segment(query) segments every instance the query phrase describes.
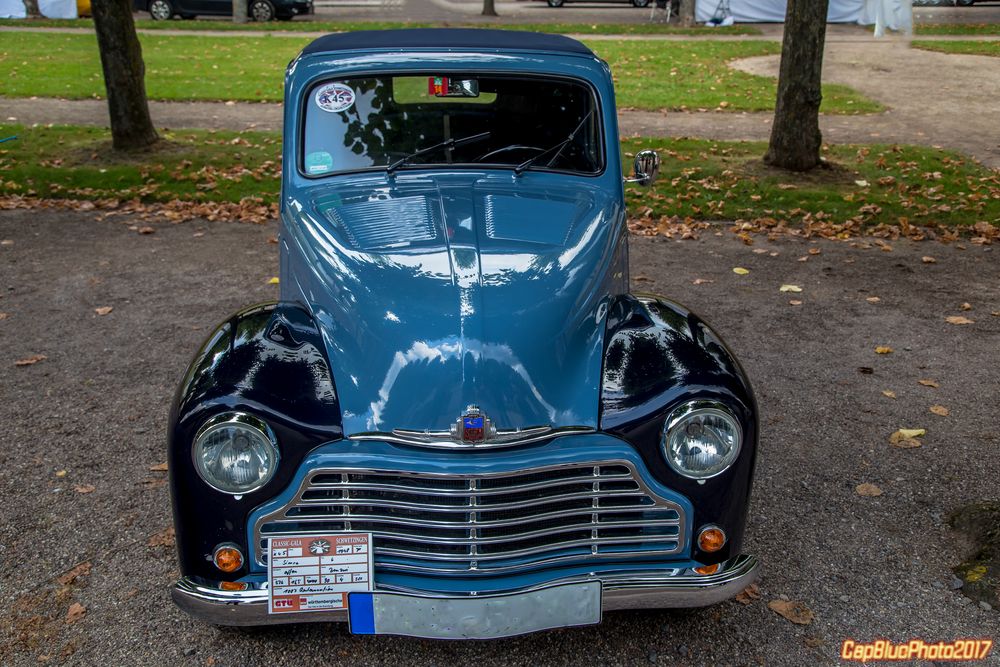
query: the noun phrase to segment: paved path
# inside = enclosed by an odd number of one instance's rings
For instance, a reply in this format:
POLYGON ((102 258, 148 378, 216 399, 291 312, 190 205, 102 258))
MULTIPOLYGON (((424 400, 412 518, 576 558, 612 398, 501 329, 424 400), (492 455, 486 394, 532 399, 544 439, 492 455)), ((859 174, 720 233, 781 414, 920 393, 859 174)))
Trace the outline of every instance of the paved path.
MULTIPOLYGON (((696 35, 674 34, 629 34, 625 35, 603 34, 568 34, 572 38, 590 41, 781 41, 783 33, 780 25, 771 24, 758 26, 762 34, 752 35, 718 34, 710 32, 696 35)), ((137 28, 139 34, 166 36, 188 36, 234 38, 251 38, 274 37, 278 38, 313 39, 330 33, 326 31, 196 30, 184 29, 151 29, 137 28)), ((869 44, 873 42, 895 43, 908 41, 901 37, 887 37, 877 41, 867 29, 851 25, 829 25, 826 40, 827 44, 848 43, 869 44)), ((0 32, 58 33, 63 34, 93 34, 93 29, 81 27, 41 27, 29 26, 0 26, 0 32)), ((1000 35, 925 35, 914 38, 941 41, 999 41, 1000 35)))

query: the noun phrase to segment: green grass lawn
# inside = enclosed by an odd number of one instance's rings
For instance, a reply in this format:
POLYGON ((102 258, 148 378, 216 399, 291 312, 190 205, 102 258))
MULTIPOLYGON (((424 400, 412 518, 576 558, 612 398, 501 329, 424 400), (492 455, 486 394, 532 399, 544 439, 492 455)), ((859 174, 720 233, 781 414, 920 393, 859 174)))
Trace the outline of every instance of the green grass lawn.
MULTIPOLYGON (((728 111, 764 111, 773 109, 777 80, 736 71, 726 65, 731 59, 780 53, 780 44, 761 41, 714 42, 710 41, 595 41, 590 46, 611 64, 616 80, 619 106, 642 109, 720 109, 728 111)), ((284 67, 310 39, 298 36, 224 37, 145 35, 141 36, 146 67, 146 89, 151 100, 214 100, 281 101, 284 67)), ((104 91, 95 36, 78 34, 10 32, 0 34, 0 67, 7 75, 1 94, 18 97, 61 97, 74 99, 103 97, 104 91)), ((862 113, 883 110, 880 105, 843 86, 824 85, 824 113, 862 113)))
POLYGON ((832 166, 801 175, 765 167, 761 159, 767 146, 763 143, 690 140, 633 139, 622 141, 626 157, 646 147, 659 150, 662 160, 659 183, 649 189, 628 187, 627 196, 630 211, 644 217, 654 228, 661 217, 700 220, 769 220, 774 224, 811 222, 860 225, 891 224, 970 226, 983 220, 1000 226, 1000 172, 992 171, 957 153, 915 146, 831 146, 823 153, 832 166))
MULTIPOLYGON (((629 187, 626 193, 630 212, 639 225, 655 229, 660 219, 725 220, 770 220, 795 226, 804 222, 842 224, 924 224, 967 226, 983 220, 1000 226, 1000 174, 952 153, 923 147, 831 147, 826 155, 836 166, 803 176, 764 168, 759 160, 766 147, 760 143, 697 140, 629 139, 621 147, 627 159, 642 147, 658 149, 663 160, 660 178, 652 189, 629 187)), ((93 200, 104 199, 164 202, 176 199, 195 202, 238 202, 245 198, 260 198, 266 203, 277 202, 280 168, 280 136, 271 133, 243 132, 177 131, 163 134, 166 144, 154 153, 121 157, 111 154, 107 130, 77 127, 33 127, 0 125, 0 138, 18 134, 20 139, 0 144, 0 194, 93 200)))
POLYGON ((1000 24, 916 24, 915 29, 915 33, 919 35, 1000 35, 1000 24))
MULTIPOLYGON (((282 22, 236 24, 227 20, 154 21, 150 19, 136 19, 136 28, 143 30, 232 30, 270 32, 336 32, 366 30, 430 27, 443 27, 440 23, 366 21, 309 21, 297 20, 282 22)), ((655 22, 629 24, 601 23, 593 24, 571 23, 525 24, 503 24, 502 29, 565 34, 590 34, 613 35, 669 34, 692 35, 707 34, 758 35, 761 31, 756 27, 743 25, 715 28, 698 27, 684 28, 674 25, 655 22)), ((92 19, 41 19, 28 21, 12 19, 0 19, 0 26, 21 26, 67 28, 93 28, 92 19)), ((488 24, 456 23, 448 27, 493 28, 498 26, 488 24)))
POLYGON ((994 41, 946 41, 918 40, 911 43, 914 48, 956 54, 983 55, 987 56, 1000 57, 1000 40, 994 41))

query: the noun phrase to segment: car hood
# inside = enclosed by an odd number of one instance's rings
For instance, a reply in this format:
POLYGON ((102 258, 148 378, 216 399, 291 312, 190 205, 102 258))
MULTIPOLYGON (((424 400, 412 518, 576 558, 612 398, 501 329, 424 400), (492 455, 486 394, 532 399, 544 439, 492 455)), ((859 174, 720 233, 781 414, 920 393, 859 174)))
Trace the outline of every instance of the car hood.
POLYGON ((597 426, 605 314, 609 296, 625 286, 624 215, 620 202, 589 179, 529 173, 515 179, 509 174, 468 174, 376 176, 312 188, 304 198, 287 201, 283 211, 281 299, 301 302, 310 309, 324 336, 338 390, 345 434, 407 430, 447 430, 472 403, 479 406, 499 429, 545 426, 597 426))

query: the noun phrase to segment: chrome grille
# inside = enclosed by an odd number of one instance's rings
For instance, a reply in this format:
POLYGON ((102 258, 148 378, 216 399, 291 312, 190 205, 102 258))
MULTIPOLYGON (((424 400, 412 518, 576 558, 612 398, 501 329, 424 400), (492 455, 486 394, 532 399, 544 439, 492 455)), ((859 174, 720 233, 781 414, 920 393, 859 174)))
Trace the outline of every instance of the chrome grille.
POLYGON ((684 544, 682 507, 651 492, 629 462, 577 464, 485 475, 443 475, 406 472, 320 469, 310 472, 291 503, 258 519, 254 525, 258 560, 263 565, 267 538, 293 534, 353 531, 374 533, 376 567, 384 569, 429 572, 494 572, 574 559, 678 554, 684 544))

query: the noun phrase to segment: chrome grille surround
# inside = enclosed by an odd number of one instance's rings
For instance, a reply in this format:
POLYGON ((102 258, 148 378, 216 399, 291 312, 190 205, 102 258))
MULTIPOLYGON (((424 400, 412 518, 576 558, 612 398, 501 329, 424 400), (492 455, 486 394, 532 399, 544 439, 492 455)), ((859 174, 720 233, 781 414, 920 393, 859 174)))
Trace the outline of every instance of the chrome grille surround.
POLYGON ((308 472, 290 503, 258 518, 253 527, 256 563, 265 565, 266 538, 293 534, 353 531, 374 533, 376 568, 403 572, 435 574, 502 573, 572 560, 670 556, 682 552, 686 541, 684 508, 652 492, 630 461, 603 461, 546 466, 506 472, 462 475, 345 468, 318 468, 308 472))

